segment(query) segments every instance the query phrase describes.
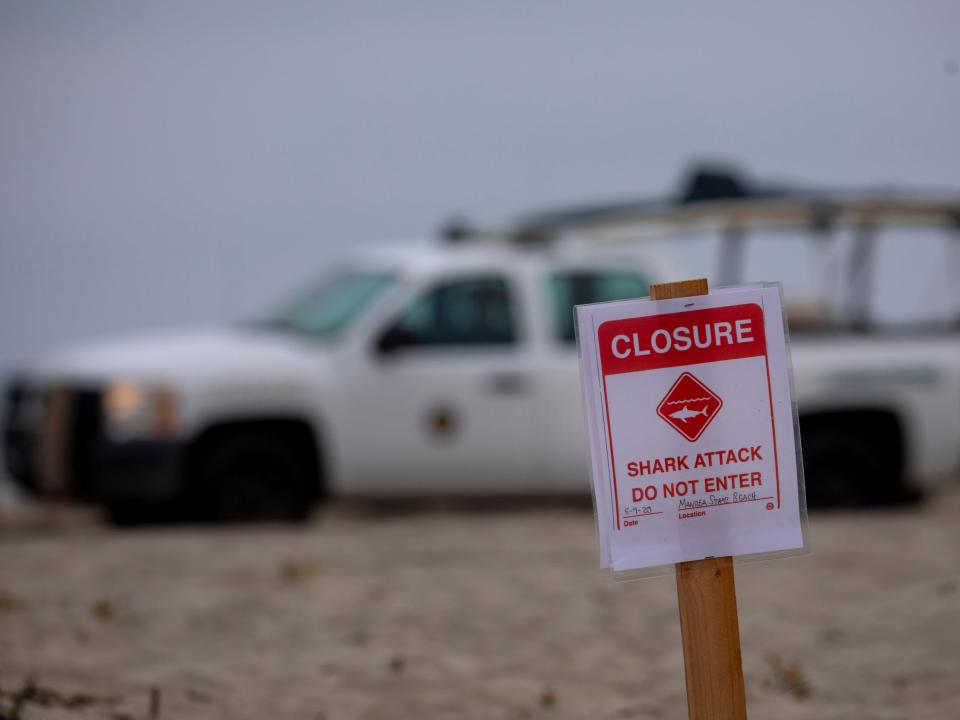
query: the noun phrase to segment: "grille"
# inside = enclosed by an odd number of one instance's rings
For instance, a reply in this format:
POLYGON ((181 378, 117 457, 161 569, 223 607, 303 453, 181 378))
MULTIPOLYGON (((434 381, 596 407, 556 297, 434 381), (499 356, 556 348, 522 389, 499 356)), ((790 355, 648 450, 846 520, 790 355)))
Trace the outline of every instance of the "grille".
POLYGON ((4 428, 4 458, 7 471, 16 480, 26 487, 31 489, 35 487, 36 476, 35 459, 36 441, 42 398, 23 381, 15 381, 8 386, 3 417, 4 428))
POLYGON ((41 391, 31 390, 23 385, 14 385, 8 393, 6 440, 7 465, 11 473, 23 484, 45 494, 87 497, 90 489, 94 454, 102 434, 102 422, 100 406, 101 392, 97 389, 57 386, 41 391), (32 402, 36 410, 29 409, 32 402))

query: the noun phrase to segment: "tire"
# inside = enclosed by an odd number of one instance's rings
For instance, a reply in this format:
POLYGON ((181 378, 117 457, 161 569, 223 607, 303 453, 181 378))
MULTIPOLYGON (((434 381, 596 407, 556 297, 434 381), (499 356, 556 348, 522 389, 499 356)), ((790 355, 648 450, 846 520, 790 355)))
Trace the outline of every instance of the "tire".
POLYGON ((887 453, 868 437, 840 426, 822 426, 803 433, 802 442, 807 503, 811 507, 855 507, 888 503, 901 498, 899 469, 886 462, 887 453))
POLYGON ((299 522, 307 517, 310 508, 308 466, 295 447, 280 434, 257 430, 239 430, 216 441, 201 460, 197 479, 200 506, 204 516, 223 522, 263 522, 276 521, 299 522))

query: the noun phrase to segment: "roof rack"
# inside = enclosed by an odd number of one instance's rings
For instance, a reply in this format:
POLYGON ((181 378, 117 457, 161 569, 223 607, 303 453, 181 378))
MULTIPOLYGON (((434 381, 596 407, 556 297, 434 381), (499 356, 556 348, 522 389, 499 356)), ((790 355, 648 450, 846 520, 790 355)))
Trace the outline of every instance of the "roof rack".
MULTIPOLYGON (((655 239, 712 233, 720 237, 715 278, 718 285, 731 285, 743 282, 745 237, 757 231, 803 229, 825 242, 816 243, 822 262, 826 265, 828 240, 836 237, 834 230, 849 229, 854 233, 846 282, 847 323, 852 327, 867 326, 874 245, 877 231, 884 226, 944 227, 960 239, 960 197, 883 190, 854 193, 773 186, 753 186, 732 170, 709 167, 694 170, 674 199, 665 201, 635 201, 566 209, 527 216, 506 233, 461 235, 461 239, 471 242, 495 241, 527 248, 547 248, 559 242, 592 245, 632 244, 655 239)), ((960 242, 955 245, 960 256, 960 242)))
POLYGON ((674 200, 626 202, 567 209, 530 215, 520 221, 508 235, 512 241, 522 245, 547 243, 569 233, 598 232, 598 241, 610 230, 616 236, 625 230, 633 240, 692 232, 729 232, 806 227, 822 231, 837 227, 893 224, 935 226, 960 226, 960 197, 939 197, 886 190, 858 193, 819 190, 815 191, 775 186, 753 187, 733 171, 701 167, 692 173, 674 200))

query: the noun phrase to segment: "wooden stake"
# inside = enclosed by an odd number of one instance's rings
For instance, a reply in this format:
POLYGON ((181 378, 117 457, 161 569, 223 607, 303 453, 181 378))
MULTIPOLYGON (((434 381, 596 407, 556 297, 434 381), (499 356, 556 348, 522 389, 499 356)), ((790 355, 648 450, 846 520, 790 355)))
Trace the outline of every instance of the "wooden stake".
MULTIPOLYGON (((746 720, 746 709, 733 564, 731 556, 680 563, 675 565, 688 706, 688 717, 692 720, 746 720)), ((658 300, 708 294, 708 283, 706 278, 651 285, 651 299, 658 300)))

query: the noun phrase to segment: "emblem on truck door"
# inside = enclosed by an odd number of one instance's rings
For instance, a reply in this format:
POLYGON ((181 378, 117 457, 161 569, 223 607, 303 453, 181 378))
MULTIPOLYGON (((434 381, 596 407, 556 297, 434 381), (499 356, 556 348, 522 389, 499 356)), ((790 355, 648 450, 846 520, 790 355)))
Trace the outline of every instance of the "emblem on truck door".
POLYGON ((429 409, 427 415, 427 426, 430 432, 434 437, 446 439, 451 437, 457 432, 459 423, 457 413, 451 406, 438 405, 429 409))
POLYGON ((690 442, 697 440, 718 413, 723 404, 721 398, 689 372, 683 372, 662 400, 657 409, 657 414, 672 427, 690 442))

